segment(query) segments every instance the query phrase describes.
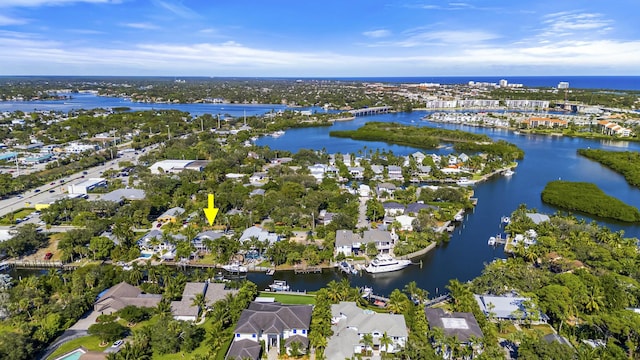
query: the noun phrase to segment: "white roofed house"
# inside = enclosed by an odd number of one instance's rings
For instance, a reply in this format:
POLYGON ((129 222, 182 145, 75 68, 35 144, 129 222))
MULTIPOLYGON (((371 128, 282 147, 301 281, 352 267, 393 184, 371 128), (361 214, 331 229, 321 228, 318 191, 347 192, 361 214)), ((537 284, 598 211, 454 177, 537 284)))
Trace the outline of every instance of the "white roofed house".
POLYGON ((400 230, 407 231, 413 231, 413 222, 416 218, 411 216, 405 215, 398 215, 400 216, 396 216, 395 220, 400 224, 400 230))
POLYGON ((326 171, 327 166, 323 164, 316 164, 306 167, 309 169, 310 175, 314 177, 318 182, 320 182, 324 179, 326 171))
POLYGON ((384 167, 381 165, 371 164, 373 165, 370 165, 372 171, 374 175, 373 178, 373 180, 382 180, 383 178, 384 167))
POLYGON ((239 239, 240 242, 244 242, 249 240, 252 238, 256 239, 262 242, 267 241, 272 244, 280 240, 279 235, 270 232, 258 226, 255 225, 246 229, 245 229, 239 239))
POLYGON ((459 161, 465 163, 463 162, 467 162, 470 158, 469 156, 464 153, 463 153, 458 156, 459 161))
POLYGON ((403 349, 408 339, 408 332, 404 316, 399 314, 385 314, 359 308, 354 302, 343 302, 331 305, 333 336, 329 338, 325 351, 326 359, 350 359, 361 354, 366 351, 372 351, 374 356, 380 356, 380 352, 396 353, 403 349), (373 346, 366 348, 362 341, 365 334, 370 334, 373 338, 373 346), (383 336, 390 340, 390 345, 381 345, 383 336))
POLYGON ((363 179, 364 177, 364 168, 362 167, 357 166, 355 167, 348 167, 348 170, 351 176, 355 179, 363 179))

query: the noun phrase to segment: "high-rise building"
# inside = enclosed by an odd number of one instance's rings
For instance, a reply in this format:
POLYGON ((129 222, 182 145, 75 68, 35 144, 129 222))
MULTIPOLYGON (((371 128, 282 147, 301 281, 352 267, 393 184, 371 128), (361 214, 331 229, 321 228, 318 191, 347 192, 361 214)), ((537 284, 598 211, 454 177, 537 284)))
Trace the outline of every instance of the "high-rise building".
POLYGON ((502 87, 507 87, 508 85, 508 81, 504 79, 500 79, 502 80, 499 80, 499 86, 502 87))
POLYGON ((560 89, 568 89, 569 87, 569 82, 559 82, 557 88, 560 89))

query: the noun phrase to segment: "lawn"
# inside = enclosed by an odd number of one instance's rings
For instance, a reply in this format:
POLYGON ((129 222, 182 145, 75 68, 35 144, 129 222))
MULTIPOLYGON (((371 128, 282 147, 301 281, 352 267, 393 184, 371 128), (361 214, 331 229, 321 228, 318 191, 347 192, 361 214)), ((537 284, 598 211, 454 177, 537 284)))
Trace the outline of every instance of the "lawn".
POLYGON ((30 214, 34 212, 36 210, 33 208, 24 208, 11 213, 10 213, 1 218, 0 219, 0 224, 3 225, 11 225, 15 224, 15 219, 22 218, 23 218, 30 214))
POLYGON ((75 339, 74 339, 63 344, 46 359, 54 359, 81 346, 87 349, 87 350, 101 352, 105 350, 110 344, 104 347, 99 347, 100 340, 95 336, 87 336, 75 339))
POLYGON ((299 305, 297 304, 308 305, 315 305, 315 296, 311 295, 304 295, 286 294, 271 292, 260 292, 259 297, 271 297, 276 299, 274 300, 283 304, 294 304, 299 305))

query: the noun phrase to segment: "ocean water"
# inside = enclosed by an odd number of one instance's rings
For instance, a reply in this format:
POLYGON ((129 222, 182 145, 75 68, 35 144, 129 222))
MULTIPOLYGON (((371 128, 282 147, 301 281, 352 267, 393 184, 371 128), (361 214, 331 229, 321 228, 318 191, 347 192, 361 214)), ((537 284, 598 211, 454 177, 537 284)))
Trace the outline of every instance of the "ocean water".
POLYGON ((330 80, 354 81, 397 83, 428 83, 451 84, 466 84, 470 81, 497 83, 502 79, 506 80, 510 83, 517 83, 522 84, 526 87, 556 87, 559 82, 569 82, 570 88, 596 89, 619 90, 636 90, 640 91, 640 76, 464 76, 446 77, 436 76, 432 77, 428 76, 422 77, 378 77, 326 78, 330 80))

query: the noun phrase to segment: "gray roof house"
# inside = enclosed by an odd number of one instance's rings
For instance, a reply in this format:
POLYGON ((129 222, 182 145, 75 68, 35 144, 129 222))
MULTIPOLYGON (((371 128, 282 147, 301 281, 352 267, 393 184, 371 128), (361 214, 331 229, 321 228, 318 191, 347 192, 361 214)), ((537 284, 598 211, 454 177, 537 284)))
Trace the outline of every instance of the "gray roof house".
POLYGON ((307 349, 309 341, 307 337, 310 326, 312 310, 312 305, 283 305, 279 303, 264 303, 252 302, 247 309, 242 312, 234 331, 234 338, 225 359, 242 359, 250 353, 254 356, 250 358, 257 360, 259 355, 247 350, 247 346, 255 350, 254 344, 260 344, 260 341, 264 341, 266 353, 273 347, 279 351, 281 342, 287 350, 293 342, 299 342, 302 349, 307 349))
POLYGON ((175 222, 177 218, 185 212, 185 209, 184 209, 180 207, 175 207, 167 210, 157 218, 158 221, 165 222, 172 221, 170 222, 175 222))
POLYGON ((206 251, 211 250, 207 248, 204 242, 206 240, 214 240, 223 237, 225 233, 213 231, 205 231, 198 234, 196 236, 192 241, 192 242, 195 247, 197 251, 206 251))
POLYGON ((550 219, 548 215, 537 213, 526 213, 527 218, 528 217, 537 225, 543 222, 549 221, 550 219))
POLYGON ((437 327, 442 329, 445 336, 455 336, 460 343, 467 343, 471 337, 479 338, 483 338, 483 334, 473 314, 472 313, 462 312, 447 313, 442 308, 425 308, 425 315, 431 328, 437 327))
POLYGON ((130 305, 141 307, 155 307, 162 300, 162 295, 154 294, 145 294, 138 288, 125 282, 122 282, 110 288, 99 297, 94 304, 94 311, 104 314, 110 314, 130 305))
POLYGON ((392 340, 392 344, 385 350, 389 353, 394 353, 399 351, 404 347, 408 337, 408 333, 405 320, 403 315, 376 313, 370 310, 361 309, 353 302, 343 302, 331 305, 333 335, 328 341, 325 351, 325 355, 327 359, 340 359, 351 358, 356 354, 360 354, 365 348, 361 341, 364 334, 371 334, 373 338, 374 347, 380 347, 380 340, 385 333, 392 340))
POLYGON ((397 202, 390 201, 392 202, 387 202, 383 203, 383 207, 385 211, 385 214, 391 216, 403 214, 405 210, 405 206, 404 205, 397 202))
POLYGON ((375 229, 371 230, 365 230, 363 234, 362 243, 366 244, 371 243, 375 243, 377 248, 379 252, 384 253, 389 253, 391 248, 393 247, 398 237, 395 232, 391 232, 375 229))
POLYGON ((436 210, 439 208, 436 206, 430 205, 422 203, 411 203, 407 205, 405 209, 404 214, 408 215, 411 214, 418 214, 420 210, 427 209, 431 209, 436 210))
POLYGON ((336 230, 335 251, 336 255, 342 253, 346 256, 351 256, 354 248, 359 248, 362 242, 362 238, 357 234, 350 230, 336 230))
POLYGON ((239 290, 229 290, 225 289, 225 284, 201 282, 187 282, 183 291, 182 297, 180 301, 172 301, 171 306, 172 314, 175 320, 190 321, 196 321, 196 320, 201 309, 197 306, 192 305, 197 294, 203 294, 205 298, 205 302, 207 306, 211 306, 217 301, 225 297, 227 293, 235 294, 239 290))

